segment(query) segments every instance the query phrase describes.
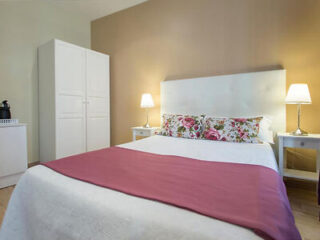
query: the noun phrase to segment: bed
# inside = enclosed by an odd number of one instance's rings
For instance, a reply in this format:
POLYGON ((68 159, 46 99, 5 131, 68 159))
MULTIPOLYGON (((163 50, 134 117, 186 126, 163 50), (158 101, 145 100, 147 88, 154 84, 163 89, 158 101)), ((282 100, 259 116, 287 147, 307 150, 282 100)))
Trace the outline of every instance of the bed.
MULTIPOLYGON (((199 214, 185 209, 98 186, 71 178, 40 165, 29 169, 21 178, 12 195, 0 233, 0 240, 14 239, 29 240, 45 239, 49 240, 62 239, 67 240, 133 239, 202 239, 206 240, 225 239, 262 239, 251 230, 243 227, 199 214)), ((284 106, 285 86, 285 70, 264 72, 174 81, 166 81, 161 84, 162 113, 185 113, 200 114, 204 113, 223 116, 231 115, 238 116, 253 116, 264 114, 273 117, 273 131, 285 130, 285 110, 284 106), (221 101, 222 96, 231 98, 225 102, 221 101), (209 88, 213 91, 204 91, 209 88), (183 91, 179 90, 183 85, 183 91), (237 102, 237 108, 233 105, 237 102), (254 87, 255 91, 250 91, 254 87)), ((186 139, 161 136, 154 136, 145 139, 120 145, 117 148, 134 150, 161 155, 171 155, 190 158, 202 161, 212 161, 263 166, 277 173, 277 165, 273 147, 269 143, 257 144, 236 143, 186 139)))

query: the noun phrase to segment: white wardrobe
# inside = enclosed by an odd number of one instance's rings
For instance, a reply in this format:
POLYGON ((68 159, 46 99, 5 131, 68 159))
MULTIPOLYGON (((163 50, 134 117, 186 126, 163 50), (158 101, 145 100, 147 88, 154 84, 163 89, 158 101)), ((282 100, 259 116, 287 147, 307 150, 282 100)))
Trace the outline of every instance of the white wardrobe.
POLYGON ((103 148, 110 147, 110 127, 109 92, 109 56, 104 54, 87 49, 55 39, 43 45, 38 50, 39 84, 39 101, 40 161, 48 161, 103 148))

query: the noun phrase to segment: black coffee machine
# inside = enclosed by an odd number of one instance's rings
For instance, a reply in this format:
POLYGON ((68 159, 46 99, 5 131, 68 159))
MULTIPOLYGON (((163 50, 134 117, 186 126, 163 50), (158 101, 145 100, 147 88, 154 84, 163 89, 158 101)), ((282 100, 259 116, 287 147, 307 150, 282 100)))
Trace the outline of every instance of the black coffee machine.
POLYGON ((7 100, 4 100, 0 106, 0 119, 11 119, 10 106, 11 105, 9 105, 7 100))

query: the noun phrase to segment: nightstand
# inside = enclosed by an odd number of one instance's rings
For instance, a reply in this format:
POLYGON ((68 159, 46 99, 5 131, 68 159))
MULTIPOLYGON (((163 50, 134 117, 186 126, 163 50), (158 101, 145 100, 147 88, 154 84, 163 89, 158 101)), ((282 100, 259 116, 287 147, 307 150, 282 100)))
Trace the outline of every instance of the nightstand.
POLYGON ((132 127, 131 130, 132 128, 133 141, 135 141, 137 136, 148 137, 155 135, 155 133, 158 129, 159 131, 159 127, 152 127, 148 128, 142 127, 132 127))
POLYGON ((278 133, 279 145, 279 172, 281 176, 313 181, 318 181, 320 164, 320 134, 309 134, 305 136, 295 136, 288 133, 278 133), (312 172, 299 170, 291 169, 286 168, 286 154, 285 147, 296 148, 301 148, 316 149, 317 153, 316 168, 317 172, 312 172))

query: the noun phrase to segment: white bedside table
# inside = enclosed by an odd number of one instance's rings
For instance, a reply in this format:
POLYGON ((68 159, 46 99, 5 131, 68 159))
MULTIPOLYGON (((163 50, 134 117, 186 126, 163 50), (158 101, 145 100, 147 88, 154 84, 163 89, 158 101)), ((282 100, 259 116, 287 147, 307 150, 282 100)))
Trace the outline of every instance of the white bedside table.
POLYGON ((318 181, 319 176, 320 160, 320 134, 309 134, 306 136, 294 136, 288 133, 278 133, 279 143, 279 172, 281 176, 307 180, 314 181, 318 181), (316 149, 317 153, 316 168, 317 172, 312 172, 299 170, 291 169, 286 168, 286 154, 285 147, 296 148, 303 148, 316 149))
POLYGON ((148 128, 142 127, 132 127, 131 130, 132 128, 133 141, 135 141, 137 136, 149 137, 155 135, 155 132, 161 128, 157 127, 152 127, 148 128))

